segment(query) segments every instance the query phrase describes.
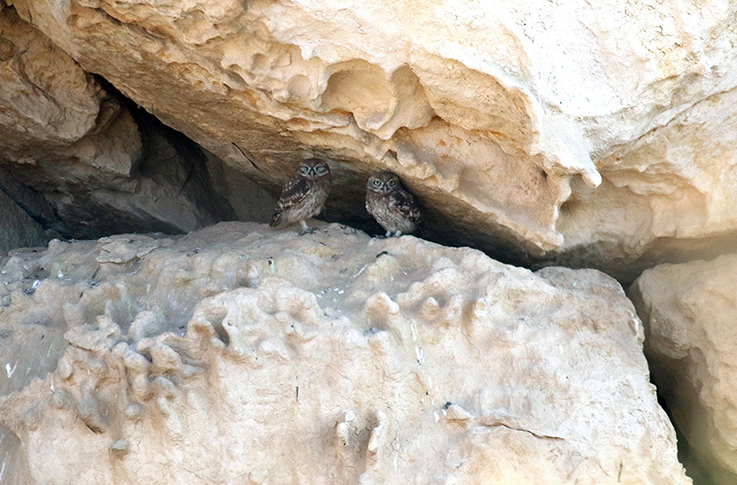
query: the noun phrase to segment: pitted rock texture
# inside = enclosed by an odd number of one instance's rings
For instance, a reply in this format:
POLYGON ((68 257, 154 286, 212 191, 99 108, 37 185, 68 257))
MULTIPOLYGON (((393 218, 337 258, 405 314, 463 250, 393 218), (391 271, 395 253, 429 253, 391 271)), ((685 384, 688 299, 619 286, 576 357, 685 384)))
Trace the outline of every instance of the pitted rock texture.
POLYGON ((155 484, 328 483, 507 483, 690 484, 676 458, 674 430, 657 402, 642 349, 643 327, 617 282, 597 271, 549 267, 536 273, 498 263, 475 250, 446 248, 411 237, 376 239, 335 223, 301 236, 294 230, 275 231, 259 224, 223 223, 185 236, 133 235, 67 243, 53 240, 46 252, 17 251, 2 263, 0 293, 0 343, 12 373, 4 383, 0 422, 21 439, 32 476, 46 484, 150 483, 155 484), (25 357, 45 345, 46 361, 37 364, 25 357))
POLYGON ((337 183, 327 209, 328 220, 367 218, 356 190, 376 168, 396 171, 427 207, 428 232, 437 240, 454 245, 472 245, 515 262, 548 262, 601 268, 627 282, 656 261, 692 259, 695 246, 714 255, 737 238, 737 216, 724 208, 735 206, 733 141, 735 130, 734 90, 737 85, 737 5, 725 0, 704 5, 698 1, 587 2, 412 2, 272 1, 208 0, 189 2, 7 0, 10 5, 88 71, 100 74, 134 101, 226 162, 276 193, 303 156, 323 156, 332 160, 337 183), (254 164, 233 147, 233 142, 246 150, 254 164))
POLYGON ((645 325, 647 337, 645 349, 650 362, 654 381, 668 404, 676 424, 685 436, 698 464, 710 477, 703 482, 724 485, 737 483, 737 453, 734 446, 737 435, 737 424, 734 419, 737 408, 737 373, 733 364, 737 358, 737 331, 734 324, 737 296, 737 255, 731 254, 708 261, 698 261, 677 265, 660 265, 643 273, 635 282, 630 292, 645 325))

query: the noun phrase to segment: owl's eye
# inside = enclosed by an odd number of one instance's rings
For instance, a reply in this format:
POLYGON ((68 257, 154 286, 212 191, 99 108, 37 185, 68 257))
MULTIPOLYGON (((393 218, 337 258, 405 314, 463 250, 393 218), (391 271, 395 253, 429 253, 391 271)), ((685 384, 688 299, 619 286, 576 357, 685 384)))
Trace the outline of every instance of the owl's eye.
POLYGON ((397 182, 396 180, 392 180, 389 182, 389 186, 392 187, 393 187, 397 186, 397 182))
POLYGON ((381 181, 379 180, 374 180, 373 183, 374 186, 379 187, 381 185, 381 181))
POLYGON ((309 173, 310 168, 304 165, 299 167, 301 168, 299 169, 301 173, 305 174, 309 173))
POLYGON ((318 173, 324 173, 326 171, 326 167, 322 165, 320 165, 316 167, 317 174, 318 173))

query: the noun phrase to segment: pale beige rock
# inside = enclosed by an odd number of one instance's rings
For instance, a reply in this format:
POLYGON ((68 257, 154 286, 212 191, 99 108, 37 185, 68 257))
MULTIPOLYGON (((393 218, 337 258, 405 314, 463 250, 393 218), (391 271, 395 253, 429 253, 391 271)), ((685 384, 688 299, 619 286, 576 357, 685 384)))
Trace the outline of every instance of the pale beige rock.
POLYGON ((614 153, 600 160, 599 167, 606 181, 596 190, 587 189, 580 183, 576 194, 563 204, 558 226, 566 235, 567 249, 557 261, 578 264, 590 264, 613 269, 612 274, 625 277, 651 267, 654 261, 682 262, 691 259, 710 258, 735 249, 737 214, 735 148, 737 144, 737 90, 715 94, 697 103, 668 123, 631 144, 614 149, 614 153), (621 210, 612 211, 612 204, 621 204, 621 210), (632 261, 636 254, 641 259, 632 261))
POLYGON ((190 2, 12 0, 16 9, 89 71, 99 73, 135 101, 233 166, 276 191, 305 154, 332 157, 337 183, 327 209, 328 217, 367 217, 355 192, 368 172, 380 167, 396 171, 428 207, 430 232, 439 240, 473 245, 517 261, 552 261, 601 267, 628 281, 654 261, 690 258, 692 241, 715 254, 737 230, 737 221, 729 210, 737 201, 730 178, 735 166, 731 150, 734 127, 733 91, 737 83, 735 4, 726 0, 710 2, 659 0, 636 2, 503 2, 373 1, 348 4, 340 0, 290 2, 205 0, 190 2), (230 143, 246 148, 266 174, 259 172, 230 143))
POLYGON ((222 223, 182 237, 116 236, 96 241, 51 244, 45 253, 16 252, 2 267, 0 326, 4 353, 19 374, 0 402, 0 422, 20 437, 32 476, 48 484, 150 483, 155 484, 328 483, 399 484, 409 483, 690 484, 676 458, 674 431, 655 398, 642 348, 642 326, 617 282, 597 271, 548 268, 537 273, 497 263, 476 250, 447 248, 411 237, 375 239, 340 225, 324 225, 312 234, 298 236, 296 230, 276 231, 258 224, 222 223), (40 352, 50 357, 46 367, 29 363, 23 356, 40 352))
POLYGON ((737 358, 737 331, 734 324, 737 289, 737 255, 725 255, 710 261, 699 261, 676 265, 661 265, 645 272, 637 279, 630 292, 645 325, 647 337, 645 349, 650 361, 654 381, 670 408, 675 422, 683 432, 702 467, 711 475, 710 482, 717 484, 733 484, 737 479, 737 453, 734 446, 737 435, 737 424, 734 419, 737 402, 737 373, 733 364, 737 358))
POLYGON ((104 92, 72 59, 30 25, 19 18, 11 8, 1 8, 0 13, 0 24, 2 28, 0 39, 0 109, 0 133, 3 147, 2 158, 23 163, 33 163, 33 155, 48 149, 67 147, 91 131, 95 126, 104 92), (30 154, 26 153, 30 148, 36 148, 30 154))

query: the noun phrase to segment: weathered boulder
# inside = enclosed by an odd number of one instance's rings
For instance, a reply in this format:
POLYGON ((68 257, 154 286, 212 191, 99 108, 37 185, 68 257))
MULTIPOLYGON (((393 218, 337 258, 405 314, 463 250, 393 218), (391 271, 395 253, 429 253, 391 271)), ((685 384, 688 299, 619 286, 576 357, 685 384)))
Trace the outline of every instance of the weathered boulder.
POLYGON ((15 251, 0 271, 0 344, 9 366, 0 402, 0 423, 20 437, 32 477, 48 484, 126 484, 357 483, 368 484, 407 483, 690 484, 676 458, 674 430, 657 402, 642 349, 643 327, 618 283, 598 271, 550 267, 536 273, 498 263, 476 250, 447 248, 411 237, 375 239, 341 225, 323 225, 311 234, 273 230, 259 224, 223 223, 182 237, 127 235, 68 243, 53 241, 46 252, 15 251), (41 362, 27 357, 45 348, 41 362))
POLYGON ((330 157, 337 182, 327 209, 327 219, 366 218, 359 193, 368 172, 381 168, 396 170, 427 207, 429 237, 456 245, 470 244, 516 262, 554 262, 580 266, 593 265, 629 282, 654 261, 692 258, 694 245, 715 254, 737 235, 737 216, 725 208, 736 204, 734 152, 737 20, 735 2, 717 1, 704 8, 698 1, 588 2, 403 2, 377 0, 348 4, 342 1, 296 2, 85 0, 6 0, 88 71, 102 75, 131 99, 232 166, 276 192, 302 156, 311 155, 330 157), (246 149, 253 165, 231 143, 246 149))
POLYGON ((712 478, 707 482, 724 485, 737 483, 737 420, 737 371, 734 366, 737 359, 737 329, 734 324, 737 313, 737 255, 725 255, 710 261, 698 261, 676 265, 665 264, 646 271, 635 282, 629 292, 645 324, 646 336, 645 350, 651 366, 653 380, 670 408, 675 422, 685 436, 698 464, 712 478))

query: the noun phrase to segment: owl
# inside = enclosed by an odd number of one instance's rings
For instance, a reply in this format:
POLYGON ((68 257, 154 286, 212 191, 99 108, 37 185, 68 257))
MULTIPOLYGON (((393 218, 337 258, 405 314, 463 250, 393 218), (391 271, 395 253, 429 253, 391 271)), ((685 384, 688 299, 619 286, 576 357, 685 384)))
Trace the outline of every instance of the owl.
POLYGON ((322 209, 328 195, 330 184, 330 169, 325 161, 315 158, 311 158, 302 162, 299 168, 299 173, 288 181, 283 189, 274 212, 270 225, 272 227, 281 227, 297 222, 301 224, 303 231, 307 231, 308 227, 305 220, 317 215, 322 209))
POLYGON ((398 237, 404 234, 412 233, 416 228, 420 220, 420 211, 414 198, 402 185, 398 176, 390 171, 381 171, 371 176, 368 180, 365 205, 367 210, 386 231, 386 237, 394 236, 398 237))

